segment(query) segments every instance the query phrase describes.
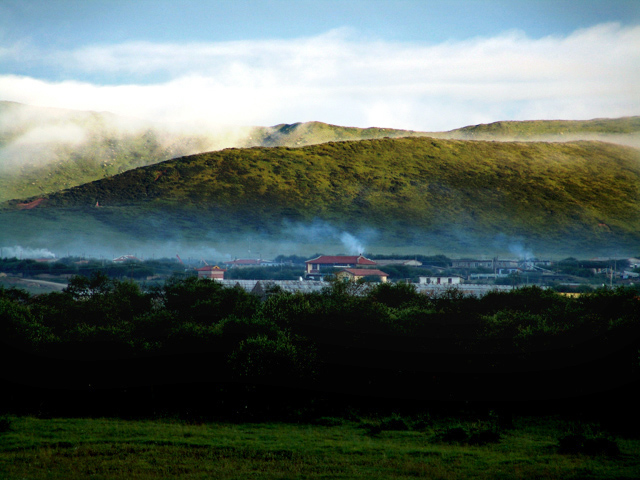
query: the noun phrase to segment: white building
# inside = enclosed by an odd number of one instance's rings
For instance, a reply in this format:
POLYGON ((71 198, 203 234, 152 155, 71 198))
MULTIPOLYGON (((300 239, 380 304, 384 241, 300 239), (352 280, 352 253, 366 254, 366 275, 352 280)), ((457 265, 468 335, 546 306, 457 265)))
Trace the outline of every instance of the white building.
POLYGON ((462 283, 462 277, 458 276, 419 276, 419 284, 450 284, 450 285, 462 283))

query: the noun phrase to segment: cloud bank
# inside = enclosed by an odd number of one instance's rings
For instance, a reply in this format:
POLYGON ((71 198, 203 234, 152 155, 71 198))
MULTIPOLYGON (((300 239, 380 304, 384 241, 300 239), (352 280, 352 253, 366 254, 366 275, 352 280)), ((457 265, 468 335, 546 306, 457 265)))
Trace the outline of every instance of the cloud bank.
POLYGON ((356 32, 344 28, 314 37, 298 39, 179 44, 136 42, 107 45, 92 45, 65 51, 39 51, 26 45, 6 46, 0 50, 0 66, 22 60, 31 67, 56 68, 63 80, 50 80, 33 75, 0 75, 0 99, 36 105, 102 111, 151 120, 219 125, 268 125, 314 120, 343 125, 392 127, 431 131, 451 129, 471 124, 502 120, 614 117, 640 114, 640 26, 624 27, 614 23, 594 26, 568 35, 532 39, 520 32, 506 32, 500 36, 434 44, 402 43, 359 38, 356 32))

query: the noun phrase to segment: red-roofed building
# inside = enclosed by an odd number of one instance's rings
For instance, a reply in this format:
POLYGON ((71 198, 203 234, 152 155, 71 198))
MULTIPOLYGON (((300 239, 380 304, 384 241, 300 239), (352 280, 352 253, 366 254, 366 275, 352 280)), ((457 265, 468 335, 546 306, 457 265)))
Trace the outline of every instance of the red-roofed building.
POLYGON ((215 280, 224 280, 224 273, 226 270, 221 268, 217 266, 205 265, 207 266, 195 269, 198 273, 198 278, 203 278, 215 280))
POLYGON ((378 277, 381 282, 387 282, 388 274, 380 270, 376 269, 346 269, 341 271, 336 274, 337 278, 342 279, 347 279, 352 281, 356 281, 363 278, 368 277, 378 277))
POLYGON ((114 259, 113 260, 114 263, 136 262, 138 262, 142 261, 138 258, 132 255, 123 255, 114 259))
POLYGON ((340 268, 355 268, 365 266, 369 266, 378 265, 373 261, 368 259, 361 255, 357 256, 325 256, 323 255, 305 262, 306 266, 306 277, 320 277, 332 273, 333 269, 340 268))

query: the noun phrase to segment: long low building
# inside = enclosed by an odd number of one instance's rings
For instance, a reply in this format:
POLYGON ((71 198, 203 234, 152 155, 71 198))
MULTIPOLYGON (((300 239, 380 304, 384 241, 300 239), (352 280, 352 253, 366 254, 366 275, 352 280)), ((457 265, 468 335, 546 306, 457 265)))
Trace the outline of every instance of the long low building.
MULTIPOLYGON (((285 291, 295 293, 295 292, 308 293, 320 292, 325 288, 330 288, 330 283, 325 281, 299 280, 234 280, 226 279, 224 280, 215 280, 226 286, 231 287, 239 286, 248 292, 263 296, 267 293, 270 287, 276 286, 285 291)), ((456 290, 467 295, 482 296, 493 291, 498 291, 503 292, 512 290, 516 287, 509 285, 488 285, 466 284, 414 284, 417 292, 425 294, 440 294, 452 289, 456 290)), ((366 294, 369 289, 375 287, 378 283, 371 283, 360 286, 357 290, 358 294, 362 295, 366 294)))
POLYGON ((323 255, 306 261, 306 274, 307 278, 321 278, 326 275, 331 274, 335 269, 358 268, 375 266, 377 263, 361 255, 357 256, 332 256, 323 255))

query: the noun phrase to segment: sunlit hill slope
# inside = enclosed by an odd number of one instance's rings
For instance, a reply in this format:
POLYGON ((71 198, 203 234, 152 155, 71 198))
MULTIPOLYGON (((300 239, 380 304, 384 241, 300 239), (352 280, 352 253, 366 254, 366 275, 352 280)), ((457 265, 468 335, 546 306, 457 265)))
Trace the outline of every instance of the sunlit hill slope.
POLYGON ((640 117, 578 121, 549 121, 503 122, 465 127, 447 132, 419 132, 386 128, 361 128, 337 126, 319 122, 284 124, 267 127, 207 127, 203 125, 163 125, 106 113, 45 108, 0 101, 0 201, 46 194, 103 178, 135 168, 186 155, 232 147, 273 146, 297 147, 335 141, 371 139, 387 137, 425 136, 454 139, 545 141, 573 141, 582 139, 599 140, 640 147, 640 117))
POLYGON ((329 143, 299 148, 286 147, 233 149, 188 156, 137 169, 57 193, 6 203, 1 214, 6 224, 19 224, 21 232, 39 218, 55 219, 60 228, 72 230, 80 225, 99 225, 128 235, 155 238, 198 237, 213 230, 229 237, 238 234, 264 234, 276 239, 291 225, 309 226, 318 220, 356 234, 364 232, 378 245, 437 245, 479 251, 495 243, 516 240, 544 251, 577 249, 582 252, 640 251, 640 150, 602 142, 545 143, 541 142, 512 143, 415 138, 401 138, 329 143), (24 207, 31 201, 39 202, 35 208, 24 207))

